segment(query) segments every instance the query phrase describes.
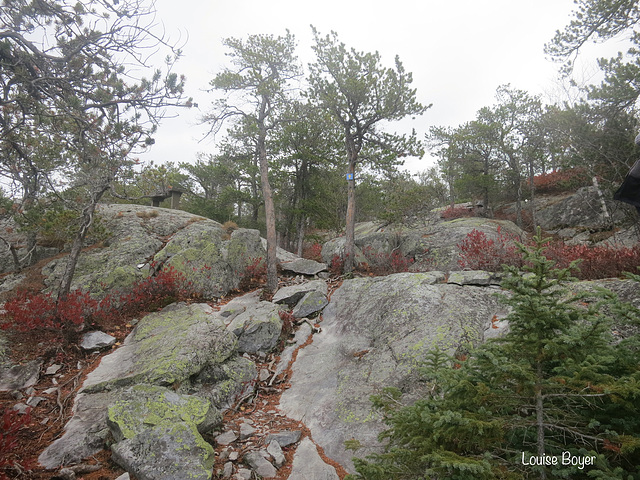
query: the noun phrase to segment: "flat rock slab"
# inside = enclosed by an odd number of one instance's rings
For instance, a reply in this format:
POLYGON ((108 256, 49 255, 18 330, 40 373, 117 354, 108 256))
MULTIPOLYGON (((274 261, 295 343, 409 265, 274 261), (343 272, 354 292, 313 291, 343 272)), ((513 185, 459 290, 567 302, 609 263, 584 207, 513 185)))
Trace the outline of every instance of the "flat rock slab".
POLYGON ((328 288, 326 282, 322 280, 316 280, 305 283, 284 287, 278 290, 274 295, 271 302, 278 304, 285 304, 290 307, 294 306, 308 293, 314 291, 322 293, 326 296, 328 291, 328 288))
POLYGON ((495 275, 490 272, 479 270, 474 270, 470 271, 456 271, 450 272, 447 283, 461 285, 476 285, 480 286, 499 285, 501 275, 495 275))
POLYGON ((103 332, 99 331, 93 331, 87 333, 83 335, 80 345, 83 349, 89 351, 96 350, 104 348, 108 348, 116 343, 116 338, 103 332))
POLYGON ((21 390, 27 388, 36 384, 39 378, 40 371, 43 363, 42 359, 37 359, 22 365, 0 365, 0 391, 8 391, 21 390))
POLYGON ((159 312, 145 316, 116 351, 104 357, 98 367, 88 375, 83 385, 83 391, 90 392, 137 384, 168 385, 187 380, 191 376, 200 372, 207 363, 221 363, 235 353, 236 339, 226 329, 224 322, 215 315, 211 307, 206 304, 186 304, 180 303, 170 305, 159 312))
POLYGON ((378 435, 385 427, 378 413, 372 409, 369 397, 387 386, 395 386, 403 392, 405 401, 411 401, 421 396, 418 368, 428 351, 437 345, 452 353, 459 347, 482 341, 483 330, 494 315, 504 308, 493 295, 493 290, 482 287, 433 284, 437 276, 419 273, 402 273, 381 277, 345 280, 340 288, 333 293, 330 304, 323 311, 322 332, 315 334, 312 343, 299 351, 296 361, 292 367, 291 388, 283 392, 280 403, 281 412, 294 419, 304 420, 317 444, 322 447, 327 456, 353 471, 352 453, 344 449, 344 441, 354 437, 369 447, 358 452, 361 456, 381 452, 381 446, 376 448, 378 435))
POLYGON ((319 291, 311 291, 304 295, 301 300, 297 303, 292 312, 292 315, 296 318, 303 318, 314 314, 320 311, 329 303, 326 295, 319 291))
POLYGON ((292 261, 286 262, 282 262, 281 266, 283 270, 305 275, 315 275, 323 271, 327 270, 327 265, 310 259, 299 258, 292 261))
POLYGON ((300 443, 296 450, 293 461, 291 473, 288 478, 290 480, 339 480, 339 477, 334 467, 325 463, 319 454, 317 448, 307 436, 300 443))

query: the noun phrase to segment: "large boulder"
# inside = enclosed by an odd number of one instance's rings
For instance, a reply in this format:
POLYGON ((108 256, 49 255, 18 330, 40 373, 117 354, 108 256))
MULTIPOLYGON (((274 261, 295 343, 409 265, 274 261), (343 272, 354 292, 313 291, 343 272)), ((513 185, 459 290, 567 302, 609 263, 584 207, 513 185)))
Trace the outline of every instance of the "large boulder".
MULTIPOLYGON (((98 367, 89 374, 75 400, 73 414, 62 436, 50 445, 39 457, 39 462, 49 469, 79 461, 102 450, 109 435, 107 411, 111 408, 111 425, 117 439, 121 438, 117 454, 139 478, 156 478, 145 473, 147 467, 134 467, 137 461, 127 459, 131 452, 148 452, 166 444, 170 436, 187 437, 186 443, 196 449, 199 460, 185 460, 185 465, 207 465, 210 461, 210 452, 194 432, 207 430, 220 419, 220 410, 233 402, 235 395, 242 394, 248 385, 252 385, 257 373, 252 361, 237 356, 237 337, 227 329, 223 317, 206 304, 173 304, 158 312, 144 316, 118 349, 102 358, 98 367), (177 430, 169 429, 167 423, 185 424, 177 430), (146 428, 154 425, 159 427, 147 436, 146 428)), ((164 452, 170 458, 179 458, 179 452, 174 455, 164 452)))
POLYGON ((145 316, 116 351, 104 357, 98 367, 87 376, 83 386, 83 391, 94 392, 143 383, 158 385, 171 385, 183 382, 199 372, 209 363, 222 363, 236 352, 237 339, 227 331, 224 323, 207 304, 186 304, 180 303, 170 305, 159 312, 145 316))
MULTIPOLYGON (((266 256, 258 230, 239 229, 229 235, 218 222, 178 210, 145 207, 136 205, 100 205, 98 210, 104 229, 109 234, 104 241, 82 252, 78 260, 72 288, 90 292, 93 297, 99 298, 113 292, 127 292, 132 285, 162 269, 171 267, 183 277, 194 293, 204 298, 220 297, 237 288, 249 268, 260 268, 266 256)), ((50 291, 56 291, 67 264, 67 256, 50 261, 42 270, 44 281, 50 291)))
MULTIPOLYGON (((142 279, 148 274, 148 270, 141 268, 162 247, 165 237, 172 235, 193 223, 203 222, 212 228, 221 230, 221 226, 216 222, 181 211, 135 205, 99 205, 97 212, 108 238, 94 248, 83 251, 78 260, 73 281, 72 288, 90 292, 93 297, 100 297, 113 290, 125 291, 135 282, 142 279)), ((58 286, 67 264, 67 256, 50 261, 43 269, 44 281, 50 290, 55 290, 58 286)))
POLYGON ((548 231, 579 227, 602 227, 613 221, 617 224, 627 221, 631 209, 619 202, 613 200, 607 195, 602 198, 594 186, 580 188, 575 194, 564 197, 557 198, 554 202, 542 204, 536 213, 536 218, 541 227, 548 231), (605 218, 602 206, 603 199, 606 205, 609 219, 605 218))
POLYGON ((299 352, 292 369, 291 387, 282 394, 280 405, 283 412, 294 419, 304 420, 316 442, 328 456, 349 469, 353 469, 350 452, 345 450, 344 441, 355 437, 367 446, 359 455, 380 451, 376 437, 384 427, 380 417, 372 409, 369 397, 386 386, 395 386, 403 392, 406 401, 410 401, 420 394, 417 370, 426 352, 437 345, 451 353, 465 351, 469 346, 483 340, 483 332, 494 315, 502 313, 504 308, 495 297, 495 288, 434 283, 442 277, 426 273, 403 273, 383 277, 347 280, 333 293, 330 303, 323 312, 322 331, 314 336, 314 341, 299 352))

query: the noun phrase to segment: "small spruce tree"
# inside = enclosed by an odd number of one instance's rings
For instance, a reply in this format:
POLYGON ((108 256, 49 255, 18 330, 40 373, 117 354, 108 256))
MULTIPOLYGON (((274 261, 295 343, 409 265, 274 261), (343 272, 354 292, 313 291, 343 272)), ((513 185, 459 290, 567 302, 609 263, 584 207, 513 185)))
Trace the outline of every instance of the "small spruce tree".
POLYGON ((544 255, 546 240, 538 233, 533 247, 519 246, 525 265, 525 275, 515 268, 507 268, 508 275, 502 286, 511 293, 501 297, 513 309, 508 317, 510 331, 501 338, 488 341, 479 347, 464 362, 450 357, 437 348, 427 356, 423 370, 430 394, 409 406, 401 406, 399 390, 389 389, 372 398, 374 406, 382 410, 389 428, 380 435, 388 444, 385 453, 354 459, 357 473, 347 479, 387 480, 394 479, 453 479, 457 480, 577 478, 640 479, 640 361, 637 335, 616 344, 611 333, 612 318, 638 323, 637 310, 621 304, 612 293, 601 288, 579 295, 566 288, 572 268, 556 269, 544 255))

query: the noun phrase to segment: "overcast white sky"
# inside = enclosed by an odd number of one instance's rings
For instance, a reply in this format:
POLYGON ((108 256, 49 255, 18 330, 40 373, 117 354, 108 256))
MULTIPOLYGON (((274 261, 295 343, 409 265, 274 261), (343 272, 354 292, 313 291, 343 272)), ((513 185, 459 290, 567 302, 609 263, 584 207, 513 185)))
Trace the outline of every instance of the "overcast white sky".
MULTIPOLYGON (((558 66, 544 56, 543 46, 569 21, 574 0, 325 0, 321 2, 306 2, 298 0, 157 0, 158 20, 163 22, 168 33, 174 40, 189 37, 177 70, 187 76, 187 94, 194 97, 200 109, 180 110, 178 118, 166 119, 155 137, 157 143, 140 159, 157 162, 193 162, 197 152, 214 153, 215 139, 200 141, 207 128, 197 125, 198 116, 211 104, 212 96, 203 91, 211 78, 227 64, 222 39, 262 33, 282 35, 288 27, 299 42, 298 55, 304 65, 313 61, 311 23, 324 35, 334 29, 346 45, 361 51, 380 51, 384 65, 392 66, 395 55, 399 55, 407 71, 412 72, 419 101, 434 106, 409 125, 406 121, 397 130, 416 129, 422 139, 431 126, 456 126, 473 119, 478 108, 493 105, 496 88, 505 83, 533 94, 544 94, 554 89, 558 66)), ((404 165, 413 172, 427 168, 433 161, 427 154, 422 161, 410 161, 404 165)), ((599 50, 584 56, 587 65, 599 50)), ((623 49, 609 44, 608 49, 623 49)), ((589 72, 596 67, 586 67, 589 72)))

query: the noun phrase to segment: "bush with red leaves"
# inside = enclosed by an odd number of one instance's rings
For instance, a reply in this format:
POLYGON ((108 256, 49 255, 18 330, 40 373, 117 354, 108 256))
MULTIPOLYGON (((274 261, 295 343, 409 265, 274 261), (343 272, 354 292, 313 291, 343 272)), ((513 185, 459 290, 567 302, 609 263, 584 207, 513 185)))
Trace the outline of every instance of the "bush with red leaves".
POLYGON ((128 292, 110 294, 100 301, 92 298, 89 293, 76 290, 69 293, 66 298, 58 300, 50 293, 35 293, 20 292, 4 304, 4 312, 0 315, 0 329, 13 329, 24 332, 36 329, 72 329, 80 327, 85 323, 101 321, 107 319, 133 316, 141 312, 156 310, 185 296, 189 285, 182 274, 171 267, 162 270, 154 276, 143 279, 135 283, 128 292))
MULTIPOLYGON (((549 241, 546 245, 545 255, 548 259, 553 260, 558 268, 566 268, 574 261, 579 260, 578 271, 574 272, 575 276, 582 280, 588 280, 620 277, 625 272, 636 272, 640 264, 640 246, 630 247, 624 247, 569 245, 556 241, 549 241)), ((521 267, 522 263, 516 244, 516 238, 502 233, 498 230, 498 235, 496 239, 490 239, 482 232, 474 229, 458 246, 460 253, 459 266, 464 269, 495 271, 499 271, 502 265, 521 267)))
POLYGON ((370 272, 376 275, 386 275, 394 273, 407 272, 412 264, 414 263, 414 259, 405 257, 398 250, 394 250, 389 254, 385 252, 375 252, 371 246, 366 246, 363 250, 363 254, 367 260, 367 265, 359 265, 359 269, 370 272))
POLYGON ((475 215, 474 210, 464 207, 451 207, 451 206, 441 212, 440 216, 442 219, 449 220, 458 219, 456 218, 474 217, 475 215))
POLYGON ((6 474, 10 469, 22 472, 30 467, 19 460, 17 449, 19 445, 18 440, 18 432, 24 426, 29 424, 31 420, 30 412, 30 408, 27 409, 26 414, 20 414, 16 411, 8 408, 3 413, 0 425, 0 480, 9 480, 10 477, 6 474))
POLYGON ((534 177, 534 186, 537 193, 544 194, 555 194, 573 191, 577 190, 579 187, 587 185, 589 177, 586 170, 582 168, 555 170, 549 173, 545 173, 534 177))
POLYGON ((461 268, 471 270, 478 270, 497 271, 501 269, 502 265, 521 266, 521 257, 518 249, 515 243, 517 239, 514 235, 502 233, 500 226, 498 226, 496 239, 488 238, 484 232, 474 229, 472 230, 461 243, 457 245, 460 252, 460 258, 457 262, 461 268))
POLYGON ((322 244, 316 242, 311 245, 304 248, 302 257, 308 259, 313 260, 321 263, 323 262, 321 253, 322 251, 322 244))

